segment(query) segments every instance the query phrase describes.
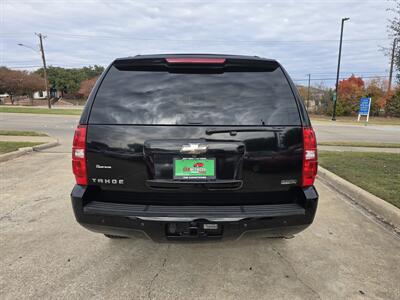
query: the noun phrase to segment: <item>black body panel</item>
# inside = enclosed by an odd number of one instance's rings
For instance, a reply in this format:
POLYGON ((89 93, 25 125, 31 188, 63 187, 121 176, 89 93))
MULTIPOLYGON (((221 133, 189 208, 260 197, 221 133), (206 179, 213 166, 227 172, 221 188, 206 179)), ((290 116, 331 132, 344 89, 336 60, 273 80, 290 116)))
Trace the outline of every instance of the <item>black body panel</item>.
POLYGON ((99 185, 105 190, 120 190, 140 192, 148 192, 147 180, 160 179, 172 181, 173 158, 186 156, 179 152, 182 145, 189 142, 196 142, 209 146, 205 156, 216 158, 216 168, 217 180, 243 180, 243 186, 238 192, 250 192, 288 190, 291 186, 299 184, 301 179, 302 161, 302 129, 298 127, 288 127, 274 128, 270 131, 238 132, 235 136, 231 136, 228 132, 216 133, 210 136, 206 134, 207 128, 196 126, 172 126, 90 125, 87 134, 87 164, 89 181, 91 185, 99 185), (124 180, 124 185, 93 182, 93 178, 124 180), (105 166, 111 168, 98 168, 98 166, 105 166))
POLYGON ((80 224, 93 231, 112 235, 129 236, 144 235, 158 241, 182 239, 235 239, 251 232, 262 232, 264 236, 289 236, 302 230, 313 222, 318 202, 318 194, 314 187, 302 188, 303 150, 303 128, 311 126, 305 107, 289 75, 276 60, 245 56, 199 54, 171 54, 139 56, 117 59, 106 69, 93 88, 81 117, 80 125, 87 125, 86 150, 87 186, 75 185, 71 195, 75 217, 80 224), (210 160, 214 162, 214 176, 187 179, 175 175, 175 160, 210 160), (181 58, 224 58, 224 64, 169 64, 166 57, 181 58), (136 77, 126 77, 129 72, 141 73, 136 77), (119 88, 124 81, 133 85, 119 88), (152 86, 152 72, 157 83, 152 86), (254 80, 259 76, 265 75, 261 81, 254 80), (268 89, 264 84, 272 85, 268 89))

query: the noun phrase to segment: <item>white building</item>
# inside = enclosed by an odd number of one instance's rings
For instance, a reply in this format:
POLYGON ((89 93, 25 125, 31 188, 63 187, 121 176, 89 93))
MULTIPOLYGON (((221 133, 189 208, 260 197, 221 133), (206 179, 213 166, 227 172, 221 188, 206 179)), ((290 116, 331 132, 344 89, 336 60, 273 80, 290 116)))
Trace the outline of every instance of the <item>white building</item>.
POLYGON ((33 95, 33 99, 46 99, 47 97, 47 92, 45 91, 36 91, 38 92, 34 92, 33 95))
MULTIPOLYGON (((47 97, 47 92, 45 91, 38 91, 33 93, 33 99, 38 99, 38 100, 42 99, 46 99, 47 97)), ((55 89, 50 89, 50 98, 59 98, 61 96, 61 92, 55 89)))

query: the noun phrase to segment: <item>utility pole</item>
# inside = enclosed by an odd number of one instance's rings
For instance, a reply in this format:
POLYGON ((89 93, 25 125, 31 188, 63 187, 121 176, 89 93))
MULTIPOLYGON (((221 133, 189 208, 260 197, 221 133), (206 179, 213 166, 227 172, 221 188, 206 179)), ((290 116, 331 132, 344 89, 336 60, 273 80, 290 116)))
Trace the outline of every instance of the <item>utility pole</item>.
POLYGON ((335 91, 336 98, 334 101, 333 113, 332 117, 332 121, 336 121, 336 109, 337 103, 339 99, 338 91, 339 77, 340 70, 341 56, 342 44, 343 36, 343 32, 344 22, 350 19, 348 18, 342 18, 341 23, 341 31, 339 49, 338 61, 337 72, 336 82, 335 91))
POLYGON ((50 95, 49 90, 47 73, 47 69, 45 55, 43 45, 43 38, 46 38, 46 36, 44 36, 40 33, 34 33, 39 37, 40 45, 40 50, 43 63, 44 79, 45 83, 46 93, 48 103, 48 107, 50 110, 51 106, 50 95))
POLYGON ((311 74, 308 74, 308 84, 307 99, 307 103, 306 105, 308 111, 310 99, 310 86, 311 74))
POLYGON ((390 93, 391 89, 392 80, 393 72, 394 61, 395 55, 395 51, 397 43, 397 38, 395 38, 393 42, 393 46, 391 56, 391 60, 389 76, 388 89, 388 93, 390 93))

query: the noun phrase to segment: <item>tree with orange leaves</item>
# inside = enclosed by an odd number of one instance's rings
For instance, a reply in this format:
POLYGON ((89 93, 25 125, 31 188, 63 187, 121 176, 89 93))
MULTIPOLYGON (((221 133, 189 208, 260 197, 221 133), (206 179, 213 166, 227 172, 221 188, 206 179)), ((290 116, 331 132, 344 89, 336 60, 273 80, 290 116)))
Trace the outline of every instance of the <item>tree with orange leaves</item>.
POLYGON ((395 89, 396 90, 392 92, 387 100, 386 104, 385 109, 386 114, 393 117, 400 117, 400 86, 399 86, 395 89))
POLYGON ((78 93, 84 96, 84 98, 86 98, 88 97, 96 82, 99 77, 100 76, 98 76, 82 81, 78 93))
POLYGON ((337 104, 337 115, 350 115, 354 114, 358 111, 358 107, 360 98, 364 96, 365 92, 365 83, 361 77, 356 77, 354 74, 347 79, 345 79, 340 81, 338 86, 339 100, 337 104))
POLYGON ((366 89, 365 94, 366 97, 370 97, 372 99, 371 108, 371 115, 373 115, 378 116, 381 110, 382 110, 386 107, 385 106, 388 96, 386 92, 387 90, 387 81, 383 81, 383 80, 378 78, 374 78, 368 82, 366 89))

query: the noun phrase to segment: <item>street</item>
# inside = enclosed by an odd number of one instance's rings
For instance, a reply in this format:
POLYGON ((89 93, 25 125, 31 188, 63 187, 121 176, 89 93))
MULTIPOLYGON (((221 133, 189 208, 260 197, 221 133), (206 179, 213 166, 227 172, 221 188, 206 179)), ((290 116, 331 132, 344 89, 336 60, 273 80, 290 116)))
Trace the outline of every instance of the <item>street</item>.
MULTIPOLYGON (((9 130, 29 130, 47 133, 51 136, 59 139, 62 146, 57 148, 52 151, 70 151, 72 140, 74 130, 79 120, 79 116, 67 115, 49 115, 29 114, 7 113, 0 113, 0 129, 9 130)), ((328 122, 314 122, 313 125, 317 135, 318 142, 333 141, 347 141, 351 142, 355 141, 368 142, 400 143, 400 126, 388 125, 370 125, 366 126, 362 123, 359 125, 352 125, 328 122)))
MULTIPOLYGON (((39 298, 106 299, 114 298, 147 299, 333 299, 400 299, 400 236, 343 196, 336 193, 319 180, 316 185, 321 198, 314 223, 306 230, 292 239, 245 239, 233 242, 160 244, 147 240, 110 240, 101 235, 90 232, 78 225, 74 218, 69 197, 74 181, 71 171, 70 146, 74 128, 78 120, 76 116, 54 116, 11 114, 0 114, 0 129, 31 130, 45 132, 61 141, 60 146, 20 157, 0 164, 1 171, 0 222, 0 294, 3 299, 39 298)), ((399 127, 390 127, 386 130, 380 126, 352 127, 344 133, 341 127, 346 125, 316 125, 319 140, 329 140, 332 131, 337 132, 336 140, 353 140, 361 134, 361 140, 400 142, 399 127)))
POLYGON ((30 114, 0 113, 0 129, 7 130, 30 130, 45 133, 59 140, 60 146, 56 148, 49 149, 49 151, 66 152, 70 152, 72 143, 73 134, 79 120, 79 116, 69 115, 46 115, 30 114))

